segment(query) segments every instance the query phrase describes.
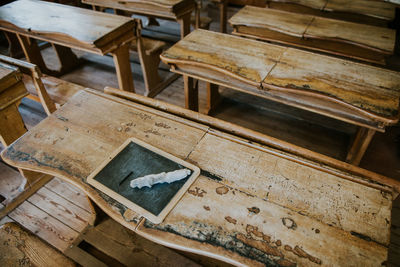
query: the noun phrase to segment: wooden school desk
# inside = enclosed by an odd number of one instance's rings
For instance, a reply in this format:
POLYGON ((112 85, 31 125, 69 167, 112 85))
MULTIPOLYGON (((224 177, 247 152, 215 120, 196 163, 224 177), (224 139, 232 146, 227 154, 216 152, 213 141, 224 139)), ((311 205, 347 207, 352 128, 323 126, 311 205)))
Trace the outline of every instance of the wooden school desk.
POLYGON ((54 75, 54 72, 48 71, 36 42, 32 39, 38 39, 52 43, 55 49, 61 64, 61 73, 77 65, 77 59, 70 48, 74 48, 80 50, 101 55, 111 53, 113 56, 118 79, 119 88, 128 91, 134 91, 133 79, 129 59, 129 48, 130 44, 136 37, 136 22, 129 18, 102 13, 76 7, 34 0, 20 0, 0 7, 0 29, 17 34, 20 43, 28 60, 36 65, 41 69, 43 73, 54 75))
POLYGON ((73 96, 68 102, 1 153, 4 161, 19 168, 38 171, 59 177, 79 187, 86 192, 93 202, 116 221, 152 241, 171 247, 215 258, 232 264, 284 266, 355 265, 379 265, 386 261, 389 242, 392 200, 398 194, 400 187, 398 183, 390 179, 362 169, 219 120, 159 101, 112 89, 105 91, 131 100, 126 100, 87 89, 73 96), (89 185, 85 180, 110 154, 130 137, 135 137, 197 166, 202 170, 201 174, 161 224, 156 225, 89 185))

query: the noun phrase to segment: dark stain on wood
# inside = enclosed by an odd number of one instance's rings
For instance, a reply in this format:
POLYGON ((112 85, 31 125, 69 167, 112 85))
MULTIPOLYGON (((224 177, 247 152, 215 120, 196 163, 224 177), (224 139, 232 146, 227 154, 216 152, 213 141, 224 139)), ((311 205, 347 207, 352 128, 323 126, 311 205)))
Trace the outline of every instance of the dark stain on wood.
POLYGON ((285 225, 288 229, 296 230, 297 226, 297 225, 294 220, 290 218, 284 218, 286 217, 282 218, 282 222, 284 226, 285 225))
POLYGON ((227 221, 230 223, 235 224, 237 223, 237 220, 229 216, 226 216, 225 219, 227 221))
POLYGON ((216 188, 216 193, 220 195, 226 194, 230 191, 229 190, 227 187, 223 186, 216 188))
POLYGON ((203 206, 204 209, 208 211, 210 211, 210 207, 208 206, 203 206))
POLYGON ((248 208, 248 211, 252 213, 258 214, 260 211, 261 210, 257 207, 250 207, 252 208, 248 208))
POLYGON ((194 195, 194 196, 203 197, 204 195, 204 194, 208 193, 204 190, 199 188, 200 187, 195 187, 195 189, 194 190, 190 189, 189 188, 188 193, 194 195))

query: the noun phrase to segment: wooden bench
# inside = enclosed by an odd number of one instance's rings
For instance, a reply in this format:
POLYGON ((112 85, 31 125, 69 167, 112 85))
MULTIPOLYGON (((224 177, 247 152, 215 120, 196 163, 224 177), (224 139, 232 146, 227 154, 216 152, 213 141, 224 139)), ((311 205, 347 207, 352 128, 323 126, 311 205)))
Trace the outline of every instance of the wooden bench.
POLYGON ((130 12, 137 14, 153 17, 164 18, 164 19, 173 20, 177 21, 180 25, 181 29, 181 36, 182 38, 190 32, 191 17, 191 13, 196 10, 196 2, 193 0, 129 0, 125 1, 105 0, 82 0, 82 3, 88 4, 94 7, 103 7, 112 8, 116 10, 117 12, 121 11, 130 12))
POLYGON ((382 1, 360 0, 353 1, 341 0, 267 0, 267 6, 271 8, 284 10, 303 14, 307 14, 348 21, 384 27, 390 26, 395 21, 395 5, 382 1))
POLYGON ((222 260, 231 264, 256 266, 263 265, 335 266, 348 265, 360 266, 379 265, 386 260, 390 235, 391 203, 400 190, 399 182, 322 155, 220 120, 159 101, 119 90, 106 89, 110 94, 123 96, 127 100, 86 89, 73 96, 56 114, 52 114, 2 153, 2 160, 17 167, 32 169, 53 174, 79 187, 102 209, 117 222, 148 239, 170 247, 222 260), (190 162, 202 169, 201 174, 161 224, 156 225, 89 185, 85 180, 111 153, 130 137, 138 138, 180 158, 190 162), (43 138, 36 138, 39 133, 43 138))
POLYGON ((378 64, 385 64, 385 59, 394 54, 396 38, 396 31, 392 29, 361 24, 303 14, 296 14, 289 12, 267 8, 263 8, 247 6, 242 9, 229 20, 234 29, 233 34, 258 39, 296 46, 309 49, 347 57, 378 64))
POLYGON ((198 110, 198 90, 192 78, 208 81, 208 110, 213 109, 218 100, 218 87, 212 84, 220 85, 330 117, 361 127, 347 157, 347 161, 355 164, 359 163, 375 131, 383 132, 386 126, 395 124, 399 121, 400 79, 400 73, 353 62, 308 52, 229 35, 200 30, 196 30, 162 54, 161 59, 171 66, 171 71, 184 75, 184 84, 186 107, 192 110, 198 110))
MULTIPOLYGON (((19 104, 22 98, 28 95, 28 93, 22 81, 22 73, 14 66, 6 64, 0 62, 0 143, 6 148, 17 139, 27 132, 27 130, 18 109, 19 104)), ((2 192, 2 196, 6 198, 0 203, 0 219, 16 207, 51 179, 51 176, 26 170, 19 170, 23 178, 18 188, 10 188, 10 192, 2 192)))
POLYGON ((20 0, 0 7, 0 29, 17 34, 20 43, 28 60, 38 66, 42 72, 54 76, 55 72, 49 71, 46 66, 35 41, 32 39, 39 39, 52 43, 58 56, 62 67, 60 71, 65 72, 76 66, 78 62, 77 58, 70 48, 73 48, 101 55, 109 53, 113 55, 120 89, 130 91, 134 90, 131 67, 129 61, 129 48, 130 44, 136 37, 136 22, 132 19, 108 14, 104 14, 80 8, 41 1, 29 0, 20 0))
POLYGON ((3 266, 71 266, 78 266, 75 263, 53 248, 46 244, 34 235, 21 227, 17 223, 10 222, 1 226, 0 231, 0 265, 3 266))

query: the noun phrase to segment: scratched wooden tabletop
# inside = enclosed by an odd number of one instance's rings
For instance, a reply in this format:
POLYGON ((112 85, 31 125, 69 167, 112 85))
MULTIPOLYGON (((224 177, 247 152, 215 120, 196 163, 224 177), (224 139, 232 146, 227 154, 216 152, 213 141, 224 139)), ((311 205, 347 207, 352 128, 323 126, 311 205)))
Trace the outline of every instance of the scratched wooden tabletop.
POLYGON ((87 9, 34 0, 19 0, 0 7, 0 27, 20 33, 24 34, 41 36, 51 39, 69 41, 80 43, 84 46, 95 47, 100 47, 117 38, 128 31, 133 31, 135 24, 134 20, 126 17, 92 11, 87 9))
MULTIPOLYGON (((395 45, 396 31, 392 29, 344 21, 303 14, 298 14, 294 15, 293 13, 274 9, 262 8, 250 6, 245 6, 229 20, 230 24, 237 26, 241 25, 256 28, 267 29, 284 34, 301 38, 307 38, 322 39, 339 43, 349 43, 354 45, 378 50, 386 53, 393 54, 395 45)), ((242 30, 246 33, 245 29, 242 30)))
POLYGON ((386 260, 389 241, 393 188, 374 179, 375 174, 368 173, 368 177, 353 175, 318 164, 314 164, 302 158, 225 133, 199 123, 148 107, 87 89, 76 94, 65 105, 39 124, 2 153, 3 159, 11 165, 47 173, 64 179, 80 187, 109 215, 123 225, 158 243, 220 259, 235 264, 284 266, 353 265, 380 265, 386 260), (154 225, 86 183, 86 177, 129 137, 135 137, 202 168, 202 173, 161 225, 154 225))
POLYGON ((400 74, 397 72, 354 62, 304 51, 297 49, 274 45, 262 42, 219 33, 201 30, 195 30, 162 54, 161 59, 168 64, 182 64, 198 66, 235 77, 240 80, 248 81, 261 91, 287 89, 316 94, 367 112, 376 115, 378 120, 390 119, 392 124, 398 121, 398 116, 400 96, 400 74))

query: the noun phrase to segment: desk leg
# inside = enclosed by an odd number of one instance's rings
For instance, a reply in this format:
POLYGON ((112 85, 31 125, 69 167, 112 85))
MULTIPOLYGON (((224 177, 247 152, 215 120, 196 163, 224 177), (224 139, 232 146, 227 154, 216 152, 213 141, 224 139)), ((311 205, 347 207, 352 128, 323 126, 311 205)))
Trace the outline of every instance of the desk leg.
POLYGON ((182 39, 188 34, 190 33, 191 19, 191 13, 187 13, 178 19, 178 23, 180 24, 180 28, 181 38, 182 39))
POLYGON ((35 40, 28 37, 17 34, 20 43, 25 55, 29 62, 34 64, 37 65, 42 72, 43 73, 53 76, 57 76, 58 72, 48 69, 41 54, 41 53, 40 49, 35 40))
POLYGON ((72 70, 78 66, 80 62, 77 56, 72 52, 71 48, 66 47, 55 44, 52 44, 53 47, 56 53, 61 66, 59 71, 61 75, 66 73, 72 70))
POLYGON ((220 101, 219 87, 218 85, 207 82, 206 84, 207 96, 207 101, 206 114, 209 114, 214 111, 216 107, 220 101))
POLYGON ((223 0, 220 4, 219 2, 220 16, 220 32, 222 33, 226 33, 227 31, 227 0, 223 0))
POLYGON ((368 128, 360 127, 357 132, 355 138, 346 158, 346 162, 347 162, 354 165, 359 165, 360 162, 364 154, 374 135, 376 131, 368 128))
POLYGON ((117 75, 119 87, 119 89, 126 91, 133 92, 135 92, 133 81, 133 77, 129 58, 129 44, 124 44, 112 52, 113 57, 117 75))
POLYGON ((185 108, 195 111, 199 111, 198 102, 198 81, 196 81, 192 78, 186 75, 183 75, 184 82, 185 102, 185 108))

